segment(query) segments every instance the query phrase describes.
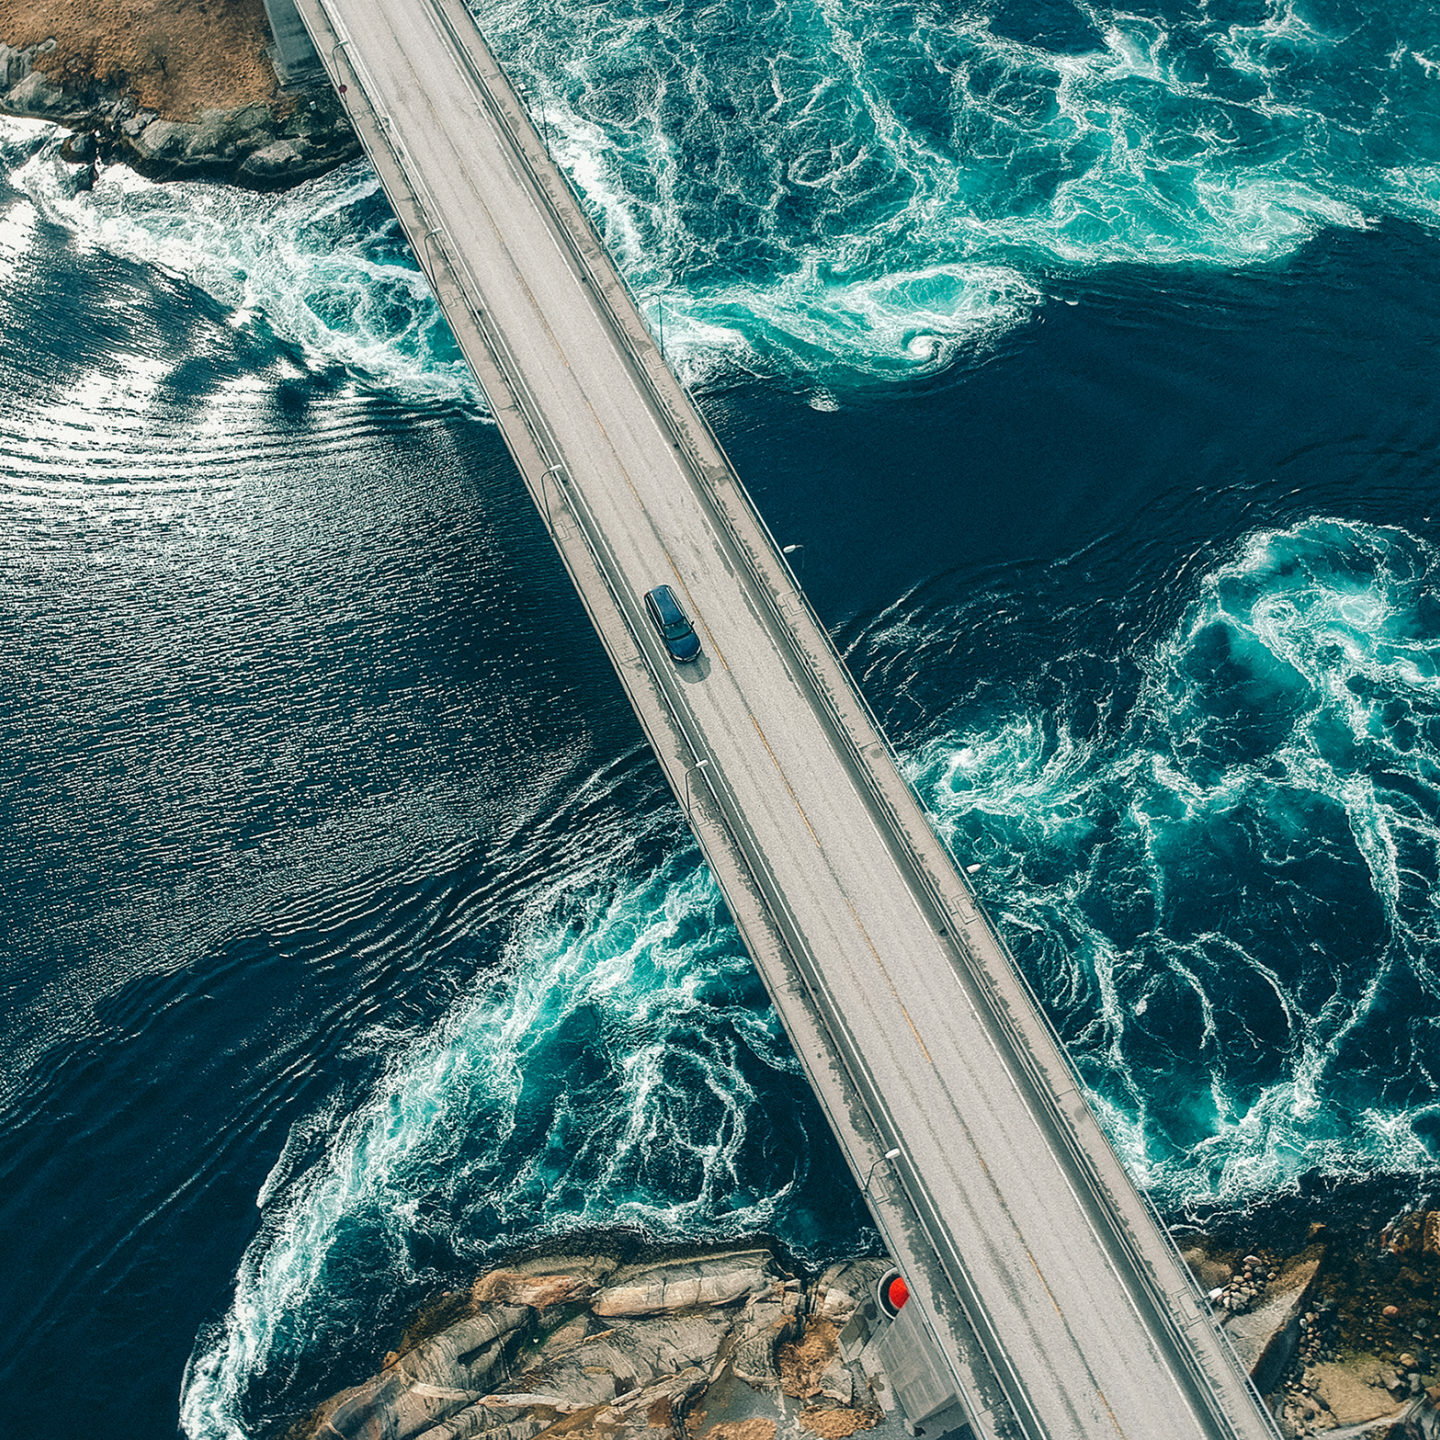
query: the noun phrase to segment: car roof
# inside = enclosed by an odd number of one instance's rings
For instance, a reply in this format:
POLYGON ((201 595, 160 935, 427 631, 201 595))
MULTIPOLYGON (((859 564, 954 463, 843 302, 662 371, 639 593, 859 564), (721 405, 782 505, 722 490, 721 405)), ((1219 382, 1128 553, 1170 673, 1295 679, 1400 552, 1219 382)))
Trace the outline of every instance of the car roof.
POLYGON ((685 618, 679 604, 668 585, 662 585, 653 589, 650 593, 663 620, 668 622, 685 618))

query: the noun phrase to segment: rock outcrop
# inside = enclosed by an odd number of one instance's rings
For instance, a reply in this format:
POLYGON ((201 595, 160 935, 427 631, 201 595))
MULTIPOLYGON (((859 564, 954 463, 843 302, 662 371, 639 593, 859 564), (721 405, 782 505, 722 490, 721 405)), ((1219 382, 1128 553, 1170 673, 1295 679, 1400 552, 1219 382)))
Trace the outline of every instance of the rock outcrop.
POLYGON ((629 1263, 592 1255, 549 1256, 487 1273, 465 1292, 448 1296, 371 1378, 334 1396, 291 1433, 298 1440, 532 1440, 544 1433, 584 1440, 669 1440, 692 1433, 718 1440, 771 1440, 785 1419, 832 1440, 872 1427, 882 1418, 865 1373, 841 1359, 835 1336, 879 1262, 864 1261, 834 1267, 810 1286, 785 1273, 768 1249, 753 1248, 629 1263), (755 1413, 761 1396, 769 1414, 755 1413))
POLYGON ((1440 1440, 1440 1209, 1403 1211, 1382 1225, 1372 1211, 1307 1223, 1303 1212, 1289 1218, 1293 1235, 1273 1248, 1240 1249, 1234 1236, 1194 1237, 1182 1253, 1285 1436, 1362 1436, 1369 1440, 1440 1440))
POLYGON ((1224 1325, 1235 1351, 1263 1394, 1272 1391, 1281 1383, 1299 1353, 1310 1298, 1324 1255, 1323 1246, 1317 1244, 1272 1268, 1261 1270, 1248 1305, 1231 1312, 1224 1325))
MULTIPOLYGON (((810 1281, 787 1274, 770 1248, 752 1246, 721 1251, 672 1253, 629 1261, 596 1253, 528 1258, 494 1271, 431 1306, 371 1378, 334 1396, 294 1429, 291 1440, 760 1440, 841 1440, 881 1425, 899 1432, 892 1389, 877 1367, 882 1350, 875 1286, 888 1260, 843 1261, 810 1281)), ((1254 1234, 1192 1234, 1183 1254, 1286 1437, 1336 1435, 1338 1440, 1440 1440, 1440 1209, 1404 1213, 1383 1226, 1373 1212, 1322 1225, 1295 1214, 1262 1245, 1254 1234)))
POLYGON ((723 1258, 712 1257, 689 1264, 672 1262, 613 1281, 596 1295, 591 1307, 597 1315, 608 1317, 651 1315, 703 1307, 725 1306, 765 1291, 773 1285, 773 1257, 765 1250, 740 1251, 723 1258))
POLYGON ((54 121, 77 132, 65 149, 65 159, 92 168, 99 162, 123 161, 152 179, 215 178, 257 189, 283 188, 320 173, 360 154, 359 143, 328 80, 303 91, 277 92, 267 100, 203 109, 184 119, 139 107, 128 79, 104 81, 82 74, 56 84, 43 68, 54 42, 47 41, 21 49, 0 43, 0 111, 54 121))

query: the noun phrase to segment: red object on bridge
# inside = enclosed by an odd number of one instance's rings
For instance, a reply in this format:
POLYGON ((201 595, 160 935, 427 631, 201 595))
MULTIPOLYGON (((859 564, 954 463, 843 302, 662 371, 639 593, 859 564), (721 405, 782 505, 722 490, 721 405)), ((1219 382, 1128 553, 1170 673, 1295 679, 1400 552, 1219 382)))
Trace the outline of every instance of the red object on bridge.
POLYGON ((887 1296, 893 1309, 897 1312, 904 1307, 910 1297, 908 1286, 903 1276, 897 1276, 889 1283, 887 1296))

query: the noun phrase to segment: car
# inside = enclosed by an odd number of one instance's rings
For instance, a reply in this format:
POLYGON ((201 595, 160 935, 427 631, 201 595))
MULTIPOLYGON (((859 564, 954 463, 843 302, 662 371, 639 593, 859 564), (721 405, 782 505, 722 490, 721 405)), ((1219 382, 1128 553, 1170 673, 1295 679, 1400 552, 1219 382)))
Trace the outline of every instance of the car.
POLYGON ((661 585, 644 594, 645 607, 655 628, 671 657, 677 662, 686 663, 696 660, 701 652, 700 642, 693 626, 670 587, 661 585))

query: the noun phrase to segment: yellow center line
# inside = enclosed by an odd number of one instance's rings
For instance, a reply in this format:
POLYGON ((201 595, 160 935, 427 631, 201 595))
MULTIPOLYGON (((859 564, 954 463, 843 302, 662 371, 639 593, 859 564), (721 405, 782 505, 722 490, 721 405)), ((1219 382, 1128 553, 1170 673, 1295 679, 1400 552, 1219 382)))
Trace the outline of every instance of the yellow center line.
MULTIPOLYGON (((852 901, 842 886, 841 892, 856 928, 867 946, 928 1065, 934 1070, 934 1062, 912 1018, 852 901)), ((803 806, 796 795, 757 718, 750 712, 751 722, 790 798, 818 849, 823 849, 803 806)), ((1067 1333, 1069 1325, 1065 1315, 1016 1222, 1006 1205, 1005 1210, 1045 1293, 1067 1333)), ((984 1173, 989 1176, 990 1170, 967 1122, 957 1109, 957 1118, 969 1141, 974 1155, 984 1173)), ((1124 1437, 1124 1433, 1103 1390, 1091 1374, 1092 1383, 1118 1435, 1124 1437)))
MULTIPOLYGON (((517 284, 530 303, 561 364, 573 377, 574 371, 565 348, 551 325, 544 307, 539 302, 508 245, 494 216, 472 183, 469 188, 478 208, 483 212, 497 241, 510 258, 512 272, 517 284)), ((649 519, 650 513, 587 391, 577 380, 577 388, 600 434, 641 513, 649 519)), ((710 649, 727 673, 730 668, 723 652, 665 543, 656 528, 656 538, 674 575, 709 642, 710 649)), ((565 269, 582 288, 591 304, 598 309, 593 281, 586 287, 585 280, 566 262, 565 269)), ((564 257, 563 243, 557 241, 557 247, 564 257)), ((604 327, 606 322, 602 314, 596 317, 604 327)))
MULTIPOLYGON (((494 215, 481 197, 477 186, 464 157, 456 151, 460 171, 465 174, 475 208, 483 215, 500 246, 509 259, 513 279, 529 303, 560 362, 574 379, 576 388, 612 456, 641 513, 654 528, 655 523, 603 422, 596 411, 586 388, 575 374, 564 347, 552 327, 545 309, 538 301, 516 258, 506 242, 494 215)), ((858 931, 864 940, 894 999, 903 1014, 928 1065, 934 1068, 934 1063, 907 1008, 901 1000, 896 985, 848 894, 836 874, 835 879, 858 931)), ((804 808, 799 801, 758 720, 746 706, 757 734, 819 853, 825 859, 825 852, 804 808)), ((729 666, 667 547, 660 541, 661 548, 678 584, 690 602, 718 660, 728 672, 729 666)), ((1034 1257, 1026 1246, 1026 1252, 1038 1278, 1062 1322, 1065 1317, 1034 1257)), ((465 286, 454 266, 447 262, 446 268, 451 272, 452 285, 458 290, 457 299, 468 309, 470 302, 465 293, 465 286)), ((1124 1432, 1103 1390, 1096 1383, 1095 1388, 1118 1434, 1123 1436, 1124 1432)), ((988 1170, 966 1122, 957 1110, 957 1117, 983 1170, 988 1170)), ((523 414, 519 394, 511 391, 511 407, 523 414)), ((598 306, 592 285, 589 292, 592 305, 598 306)), ((603 327, 607 322, 602 314, 596 314, 603 327)), ((585 277, 576 275, 577 282, 583 284, 585 277)), ((411 67, 419 84, 419 76, 411 67)), ((827 868, 834 872, 827 859, 827 868)))
MULTIPOLYGON (((1046 1295, 1067 1334, 1071 1333, 1069 1323, 1062 1308, 1053 1293, 1030 1248, 1026 1245, 1025 1252, 1046 1295)), ((1089 1372, 1095 1389, 1117 1433, 1123 1439, 1125 1432, 1113 1410, 1104 1391, 1096 1381, 1093 1372, 1089 1372)))

